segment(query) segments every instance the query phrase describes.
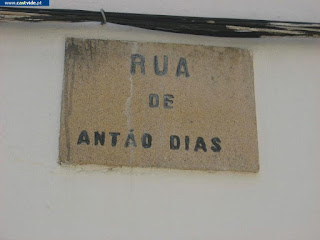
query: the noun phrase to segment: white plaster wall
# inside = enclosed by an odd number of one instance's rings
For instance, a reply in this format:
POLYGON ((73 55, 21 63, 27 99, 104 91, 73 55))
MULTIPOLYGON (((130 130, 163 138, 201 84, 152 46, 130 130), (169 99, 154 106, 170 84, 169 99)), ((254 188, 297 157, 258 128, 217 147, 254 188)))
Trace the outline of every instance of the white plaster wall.
MULTIPOLYGON (((263 239, 320 239, 320 39, 261 39, 255 40, 218 38, 164 33, 113 25, 102 26, 97 23, 87 24, 56 24, 0 23, 0 155, 0 240, 75 239, 106 239, 111 240, 134 239, 263 239), (167 42, 250 48, 254 53, 255 84, 261 170, 258 174, 246 174, 227 172, 208 172, 147 169, 110 169, 98 166, 68 167, 57 165, 60 111, 64 62, 64 38, 71 37, 167 42)), ((320 0, 299 1, 281 0, 258 1, 250 0, 209 0, 185 1, 181 0, 125 1, 108 0, 74 1, 51 0, 51 7, 114 11, 218 17, 230 17, 320 22, 320 0)))

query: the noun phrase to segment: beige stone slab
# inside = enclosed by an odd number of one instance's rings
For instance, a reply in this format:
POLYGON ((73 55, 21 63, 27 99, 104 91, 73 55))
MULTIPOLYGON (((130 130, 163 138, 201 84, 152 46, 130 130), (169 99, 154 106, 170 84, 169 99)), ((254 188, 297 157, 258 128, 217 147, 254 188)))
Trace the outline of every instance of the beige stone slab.
POLYGON ((149 167, 183 169, 244 171, 256 173, 259 169, 253 69, 252 56, 248 50, 231 48, 191 45, 97 40, 67 39, 65 51, 65 79, 62 106, 60 136, 60 161, 64 163, 79 164, 101 164, 111 166, 149 167))

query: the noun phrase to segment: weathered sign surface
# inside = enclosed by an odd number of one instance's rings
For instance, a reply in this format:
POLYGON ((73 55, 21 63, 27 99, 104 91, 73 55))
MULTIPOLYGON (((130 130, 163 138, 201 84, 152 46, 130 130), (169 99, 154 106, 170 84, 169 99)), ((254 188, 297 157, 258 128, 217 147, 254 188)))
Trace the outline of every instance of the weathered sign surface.
POLYGON ((60 140, 60 161, 64 163, 79 164, 102 164, 110 166, 149 167, 183 169, 212 170, 225 170, 255 172, 259 171, 252 56, 249 51, 242 49, 172 44, 97 40, 67 39, 65 53, 65 81, 62 105, 60 140))

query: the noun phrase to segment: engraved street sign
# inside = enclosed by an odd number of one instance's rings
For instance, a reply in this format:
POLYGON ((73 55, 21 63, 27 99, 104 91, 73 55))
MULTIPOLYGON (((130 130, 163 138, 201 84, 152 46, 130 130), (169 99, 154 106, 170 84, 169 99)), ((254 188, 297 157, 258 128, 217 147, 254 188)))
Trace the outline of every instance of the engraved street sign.
POLYGON ((62 106, 60 137, 60 161, 64 163, 79 164, 101 164, 112 166, 149 167, 183 169, 240 171, 257 172, 259 168, 252 56, 248 50, 240 49, 189 45, 99 40, 67 39, 65 53, 65 79, 62 106))

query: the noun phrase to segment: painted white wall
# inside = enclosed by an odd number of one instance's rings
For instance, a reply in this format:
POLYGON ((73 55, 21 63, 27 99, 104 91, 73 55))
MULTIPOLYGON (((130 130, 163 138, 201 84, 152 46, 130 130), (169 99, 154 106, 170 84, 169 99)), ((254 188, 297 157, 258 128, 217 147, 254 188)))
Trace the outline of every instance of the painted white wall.
MULTIPOLYGON (((164 33, 108 24, 102 27, 99 23, 82 24, 26 23, 0 23, 0 135, 0 240, 75 239, 108 239, 112 240, 139 239, 245 239, 320 239, 320 39, 259 39, 255 40, 218 38, 164 33), (73 37, 183 43, 238 47, 252 49, 254 56, 255 85, 261 171, 257 174, 246 174, 227 172, 210 172, 123 168, 110 170, 106 167, 96 166, 68 167, 57 165, 60 111, 64 62, 64 41, 65 37, 73 37)), ((51 7, 114 11, 217 17, 231 17, 320 22, 320 4, 318 0, 270 0, 266 1, 248 0, 199 0, 195 1, 187 0, 120 1, 112 0, 71 1, 51 0, 51 7)))

